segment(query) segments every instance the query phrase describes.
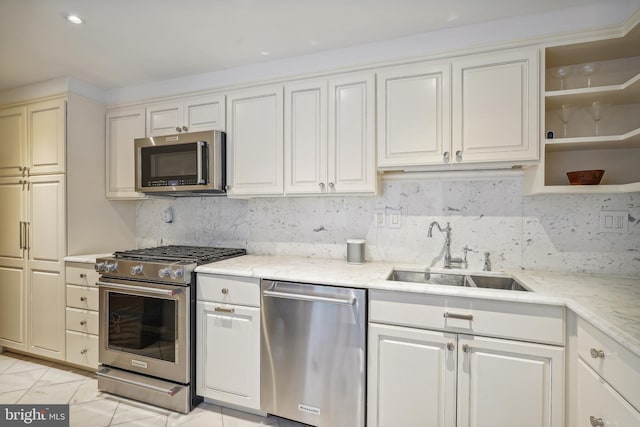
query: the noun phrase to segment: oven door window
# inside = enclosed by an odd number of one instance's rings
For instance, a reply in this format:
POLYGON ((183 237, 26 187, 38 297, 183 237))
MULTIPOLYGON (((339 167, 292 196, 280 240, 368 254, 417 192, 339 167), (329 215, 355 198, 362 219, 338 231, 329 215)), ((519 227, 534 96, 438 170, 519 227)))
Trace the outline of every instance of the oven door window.
MULTIPOLYGON (((141 148, 141 179, 143 187, 193 185, 197 184, 198 173, 197 142, 191 143, 161 146, 145 147, 141 148)), ((207 145, 204 146, 202 170, 201 176, 206 176, 207 171, 206 156, 207 145)))
POLYGON ((176 338, 177 300, 108 292, 108 313, 109 317, 107 345, 109 349, 115 350, 170 362, 175 362, 177 345, 176 338))

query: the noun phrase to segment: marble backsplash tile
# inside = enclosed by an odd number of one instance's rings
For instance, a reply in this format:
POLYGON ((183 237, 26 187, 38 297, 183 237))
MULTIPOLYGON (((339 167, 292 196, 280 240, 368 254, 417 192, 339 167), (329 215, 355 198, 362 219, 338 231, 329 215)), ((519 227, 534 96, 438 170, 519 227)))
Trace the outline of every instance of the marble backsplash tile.
POLYGON ((523 196, 520 177, 472 181, 384 181, 377 196, 270 198, 239 200, 219 197, 183 198, 154 198, 138 202, 137 219, 138 247, 162 244, 182 244, 245 247, 249 253, 261 254, 315 256, 334 258, 345 258, 347 238, 366 238, 366 259, 442 266, 444 235, 435 229, 431 238, 426 235, 431 221, 439 221, 442 226, 449 221, 453 230, 451 249, 453 256, 461 256, 465 245, 471 249, 468 255, 469 268, 482 269, 485 250, 489 251, 494 270, 531 269, 640 276, 640 194, 565 195, 523 196), (625 210, 629 212, 629 232, 625 234, 598 233, 599 214, 600 210, 625 210), (402 214, 400 228, 376 227, 373 216, 377 210, 386 212, 388 221, 390 212, 398 208, 402 214), (172 223, 163 223, 163 212, 171 206, 175 218, 172 223))

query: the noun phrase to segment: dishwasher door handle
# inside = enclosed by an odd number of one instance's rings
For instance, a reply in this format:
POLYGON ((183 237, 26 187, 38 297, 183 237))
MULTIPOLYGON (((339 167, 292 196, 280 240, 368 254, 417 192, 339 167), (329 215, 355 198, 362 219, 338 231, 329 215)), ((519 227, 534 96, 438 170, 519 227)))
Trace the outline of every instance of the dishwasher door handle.
POLYGON ((323 302, 344 305, 353 306, 356 300, 355 296, 346 299, 327 297, 323 297, 319 296, 286 292, 275 291, 271 290, 275 287, 275 283, 273 286, 268 289, 263 291, 264 296, 277 298, 298 300, 302 301, 319 302, 323 302))

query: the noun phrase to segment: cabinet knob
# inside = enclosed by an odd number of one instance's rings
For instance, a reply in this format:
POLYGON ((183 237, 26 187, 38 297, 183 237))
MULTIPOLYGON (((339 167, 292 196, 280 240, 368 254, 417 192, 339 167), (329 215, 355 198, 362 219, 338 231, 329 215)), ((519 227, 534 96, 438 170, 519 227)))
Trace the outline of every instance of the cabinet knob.
POLYGON ((188 127, 187 126, 183 126, 182 129, 185 133, 186 132, 188 131, 188 127))
POLYGON ((328 184, 330 189, 333 189, 335 186, 333 182, 329 182, 329 184, 328 184))
POLYGON ((447 151, 446 150, 443 154, 444 161, 447 162, 448 162, 450 157, 450 153, 447 151))
POLYGON ((82 320, 81 322, 80 320, 80 325, 84 326, 88 323, 87 322, 86 320, 82 320))
POLYGON ((81 298, 80 296, 80 300, 81 302, 85 302, 87 301, 87 297, 83 296, 81 298))
POLYGON ((227 288, 223 288, 221 291, 222 293, 226 295, 227 294, 229 293, 229 289, 227 288))
POLYGON ((80 273, 80 278, 84 279, 88 277, 87 276, 85 273, 80 273))
POLYGON ((599 358, 603 359, 605 358, 605 354, 603 350, 600 350, 593 348, 590 349, 590 354, 593 359, 597 359, 599 358))
POLYGON ((591 426, 596 427, 604 427, 604 422, 602 418, 598 418, 593 416, 590 416, 590 422, 591 426))
POLYGON ((457 150, 455 154, 457 159, 461 159, 462 157, 462 152, 461 150, 457 150))
POLYGON ((320 182, 319 185, 321 191, 324 191, 325 184, 322 182, 320 182))
POLYGON ((176 131, 179 132, 183 131, 182 130, 181 127, 177 126, 179 127, 176 127, 176 131))
POLYGON ((232 190, 230 189, 232 188, 231 185, 226 185, 225 188, 226 191, 232 190))
POLYGON ((83 355, 87 353, 89 351, 86 349, 82 349, 80 352, 81 355, 83 355))
POLYGON ((462 348, 464 353, 470 353, 471 351, 471 347, 469 345, 465 344, 464 344, 462 348))
POLYGON ((452 351, 455 349, 455 345, 451 342, 449 342, 446 344, 447 350, 452 351))

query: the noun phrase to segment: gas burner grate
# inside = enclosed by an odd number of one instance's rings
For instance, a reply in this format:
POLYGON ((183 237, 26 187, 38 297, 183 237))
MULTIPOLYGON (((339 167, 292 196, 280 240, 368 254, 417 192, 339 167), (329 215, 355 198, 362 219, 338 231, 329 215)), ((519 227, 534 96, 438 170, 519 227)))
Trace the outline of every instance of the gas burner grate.
POLYGON ((122 251, 118 251, 113 254, 116 258, 127 259, 153 260, 172 261, 191 261, 200 264, 216 261, 239 256, 247 254, 245 249, 229 248, 207 247, 191 246, 169 245, 150 248, 137 249, 122 251))

